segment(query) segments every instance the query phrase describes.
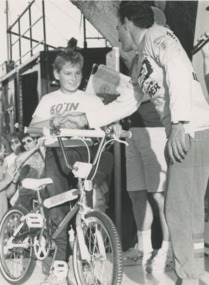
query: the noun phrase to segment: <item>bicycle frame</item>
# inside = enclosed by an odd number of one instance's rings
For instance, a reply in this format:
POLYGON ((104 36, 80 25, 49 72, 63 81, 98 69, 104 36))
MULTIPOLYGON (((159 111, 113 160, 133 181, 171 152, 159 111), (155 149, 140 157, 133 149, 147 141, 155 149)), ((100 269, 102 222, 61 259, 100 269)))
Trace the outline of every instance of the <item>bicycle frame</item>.
MULTIPOLYGON (((92 167, 95 166, 95 171, 91 178, 87 179, 87 177, 79 177, 79 173, 77 173, 78 181, 78 187, 80 192, 78 201, 74 205, 69 211, 62 221, 58 226, 52 236, 49 236, 49 240, 51 241, 55 240, 76 214, 76 220, 75 224, 79 247, 82 260, 90 261, 90 255, 84 240, 84 234, 82 230, 81 225, 82 221, 85 221, 85 215, 93 210, 89 206, 85 204, 85 190, 93 190, 93 185, 92 181, 95 174, 97 170, 97 166, 100 160, 101 154, 105 145, 106 133, 101 130, 76 130, 60 129, 58 130, 53 130, 51 135, 50 130, 44 130, 45 139, 50 136, 58 138, 57 139, 67 168, 71 170, 75 170, 75 167, 69 163, 65 151, 65 147, 62 140, 62 137, 90 137, 101 138, 97 148, 96 154, 92 163, 92 167), (91 185, 90 189, 84 189, 87 184, 91 185)), ((37 190, 38 201, 38 205, 32 213, 36 213, 40 210, 40 213, 43 218, 43 226, 39 228, 41 228, 41 234, 39 240, 47 227, 46 219, 43 207, 43 202, 40 194, 40 190, 45 187, 44 186, 37 190)), ((15 238, 23 226, 26 221, 27 224, 27 217, 31 218, 30 217, 31 213, 23 217, 21 223, 15 231, 13 235, 8 242, 9 248, 16 247, 23 247, 24 244, 11 243, 15 238)), ((124 143, 124 142, 118 139, 114 138, 107 141, 107 143, 117 140, 124 143)), ((25 247, 29 247, 30 245, 26 243, 24 246, 25 247)), ((56 244, 55 247, 55 252, 54 257, 56 254, 56 244)), ((58 205, 63 203, 63 201, 57 204, 58 205)), ((33 133, 34 129, 31 131, 33 133)), ((47 199, 54 198, 52 197, 47 199)))
MULTIPOLYGON (((85 220, 85 214, 92 210, 88 207, 84 207, 86 206, 81 202, 77 202, 73 207, 68 213, 55 231, 52 236, 52 239, 56 239, 57 237, 71 220, 76 214, 76 224, 75 222, 77 237, 78 237, 79 245, 80 246, 82 245, 82 249, 80 248, 80 251, 82 260, 85 260, 90 261, 90 255, 87 248, 85 243, 84 238, 83 232, 81 228, 81 220, 85 220), (81 211, 81 206, 82 206, 84 211, 81 211)), ((98 131, 91 131, 91 137, 93 136, 98 137, 99 134, 102 137, 98 147, 97 150, 95 157, 93 161, 92 166, 95 166, 97 163, 104 144, 105 138, 105 134, 102 130, 98 135, 98 131)), ((64 157, 65 165, 66 165, 68 169, 72 170, 73 166, 69 163, 66 156, 64 144, 63 144, 61 136, 57 137, 63 157, 64 157)), ((78 185, 84 184, 85 186, 84 180, 83 182, 81 178, 78 178, 79 182, 78 181, 78 185)), ((83 191, 82 187, 79 187, 82 189, 78 189, 82 192, 83 191)), ((79 194, 83 196, 83 193, 79 194)), ((85 130, 84 133, 86 133, 85 130)), ((87 181, 86 178, 85 181, 87 181)))

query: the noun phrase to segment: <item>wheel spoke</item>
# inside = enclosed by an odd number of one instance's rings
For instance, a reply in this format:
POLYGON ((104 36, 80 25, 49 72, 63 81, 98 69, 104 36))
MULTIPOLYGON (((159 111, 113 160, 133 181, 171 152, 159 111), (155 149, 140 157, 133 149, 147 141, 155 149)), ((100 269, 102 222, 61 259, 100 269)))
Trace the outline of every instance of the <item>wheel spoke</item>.
POLYGON ((18 233, 14 236, 15 231, 21 223, 21 217, 27 214, 26 210, 19 207, 15 208, 15 207, 9 210, 2 219, 0 227, 0 258, 1 270, 4 278, 10 282, 20 282, 26 280, 32 272, 35 265, 35 262, 33 258, 32 239, 29 235, 29 230, 26 224, 21 227, 18 233))
POLYGON ((90 257, 90 262, 81 259, 79 247, 78 243, 78 239, 76 238, 74 246, 73 263, 75 276, 77 281, 79 285, 91 285, 95 284, 110 285, 120 284, 122 277, 122 252, 120 242, 118 237, 117 232, 112 222, 107 216, 102 213, 98 212, 91 212, 88 216, 84 222, 83 227, 84 237, 86 245, 89 251, 90 257))

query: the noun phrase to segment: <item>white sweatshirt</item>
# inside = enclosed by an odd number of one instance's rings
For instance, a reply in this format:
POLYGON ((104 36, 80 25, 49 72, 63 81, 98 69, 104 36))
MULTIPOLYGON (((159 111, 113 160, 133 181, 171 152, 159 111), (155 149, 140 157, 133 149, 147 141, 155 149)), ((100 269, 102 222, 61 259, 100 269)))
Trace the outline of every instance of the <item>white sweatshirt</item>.
POLYGON ((141 103, 144 94, 149 95, 166 129, 167 136, 169 136, 171 127, 171 122, 182 121, 187 122, 184 126, 187 133, 193 134, 195 131, 209 129, 209 106, 204 96, 199 82, 189 59, 176 36, 169 29, 156 25, 144 31, 139 41, 139 68, 138 81, 139 87, 136 93, 131 92, 128 94, 122 94, 114 102, 104 107, 87 114, 87 118, 91 127, 99 127, 121 119, 136 111, 141 103))
POLYGON ((36 109, 32 117, 38 117, 41 121, 48 120, 57 115, 64 115, 68 113, 75 112, 91 112, 92 110, 101 108, 104 104, 98 97, 93 94, 90 94, 81 90, 77 90, 77 91, 71 94, 63 94, 60 89, 55 91, 50 93, 43 96, 36 109))

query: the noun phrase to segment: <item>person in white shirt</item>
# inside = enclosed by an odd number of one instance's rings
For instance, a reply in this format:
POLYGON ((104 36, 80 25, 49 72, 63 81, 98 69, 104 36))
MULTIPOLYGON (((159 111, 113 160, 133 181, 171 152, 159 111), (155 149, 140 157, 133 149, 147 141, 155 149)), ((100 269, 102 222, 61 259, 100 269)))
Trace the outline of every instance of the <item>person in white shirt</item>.
MULTIPOLYGON (((132 135, 131 139, 127 139, 128 145, 126 148, 126 172, 127 190, 132 202, 133 210, 137 228, 137 242, 134 247, 124 253, 124 260, 135 262, 144 264, 147 272, 157 273, 173 269, 173 257, 169 232, 165 217, 164 208, 164 199, 166 191, 166 180, 167 166, 164 154, 164 151, 167 139, 166 138, 165 129, 155 108, 150 99, 146 98, 135 113, 128 118, 132 135), (157 215, 159 219, 159 225, 156 229, 156 233, 162 232, 162 241, 157 250, 154 241, 153 221, 155 221, 157 215)), ((138 85, 138 64, 139 56, 138 51, 132 61, 130 72, 131 80, 133 85, 138 85)), ((167 26, 164 13, 156 7, 152 7, 155 23, 163 26, 167 26)))
MULTIPOLYGON (((38 105, 33 115, 33 117, 29 127, 39 127, 50 126, 50 121, 53 121, 53 125, 62 126, 62 120, 66 114, 81 112, 90 112, 95 109, 101 108, 103 105, 102 101, 96 96, 78 89, 81 83, 82 78, 83 58, 81 54, 75 50, 71 49, 64 49, 56 58, 54 64, 54 75, 60 84, 60 89, 51 93, 44 95, 38 105)), ((45 168, 45 177, 52 177, 53 183, 47 187, 47 194, 50 197, 68 190, 75 186, 75 181, 72 174, 65 164, 62 153, 59 147, 53 147, 53 145, 48 144, 46 149, 45 168)), ((68 242, 67 225, 60 235, 56 238, 55 242, 57 246, 57 250, 53 267, 54 269, 52 273, 43 284, 48 285, 67 285, 67 270, 68 252, 67 248, 68 242), (56 274, 57 270, 55 269, 60 267, 64 268, 65 274, 61 278, 56 274)), ((81 146, 79 147, 67 148, 66 153, 68 160, 72 165, 77 161, 88 162, 88 155, 86 147, 81 146)), ((51 223, 55 228, 59 225, 69 210, 69 205, 63 204, 49 209, 49 214, 51 223)), ((94 183, 99 183, 99 180, 104 179, 107 173, 102 172, 102 174, 94 178, 98 180, 94 183)), ((89 149, 93 153, 93 147, 89 149)), ((111 168, 108 163, 108 168, 111 168)))
POLYGON ((19 173, 15 164, 14 163, 9 166, 5 163, 5 156, 6 148, 5 139, 0 138, 0 221, 8 209, 8 202, 7 198, 10 197, 11 190, 10 189, 14 187, 16 190, 16 181, 17 181, 19 177, 19 173))
POLYGON ((204 200, 209 174, 209 154, 208 150, 209 134, 209 106, 203 93, 196 74, 188 57, 178 39, 170 29, 164 27, 153 25, 154 18, 146 2, 134 1, 123 1, 119 8, 119 14, 118 31, 123 51, 138 50, 140 55, 138 81, 138 88, 134 88, 135 92, 128 94, 121 91, 121 95, 113 102, 93 112, 76 116, 69 116, 66 120, 69 127, 74 128, 86 125, 93 127, 102 126, 125 117, 129 115, 136 110, 142 101, 145 94, 149 95, 166 129, 167 139, 166 154, 168 166, 167 192, 165 204, 166 217, 171 236, 171 240, 174 254, 175 270, 178 277, 176 284, 199 284, 199 279, 205 270, 204 261, 204 200))

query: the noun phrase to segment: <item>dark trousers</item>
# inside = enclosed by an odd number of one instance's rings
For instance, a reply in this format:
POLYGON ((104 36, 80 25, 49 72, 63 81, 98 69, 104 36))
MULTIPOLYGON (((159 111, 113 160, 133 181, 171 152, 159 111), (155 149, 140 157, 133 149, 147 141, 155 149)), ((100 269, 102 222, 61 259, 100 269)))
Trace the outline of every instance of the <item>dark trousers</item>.
MULTIPOLYGON (((63 156, 60 149, 56 148, 49 148, 46 153, 45 166, 45 177, 51 177, 53 181, 53 184, 47 186, 47 195, 50 197, 62 193, 67 190, 71 189, 75 181, 71 172, 65 165, 63 156)), ((60 234, 55 241, 57 248, 57 253, 55 259, 57 260, 61 260, 68 261, 68 239, 67 226, 60 234)), ((52 230, 56 228, 61 222, 69 210, 69 205, 65 204, 62 204, 58 206, 49 209, 48 213, 52 227, 52 230)), ((66 154, 69 161, 72 165, 77 161, 87 162, 87 152, 85 148, 80 147, 78 148, 70 148, 66 150, 66 154)))

